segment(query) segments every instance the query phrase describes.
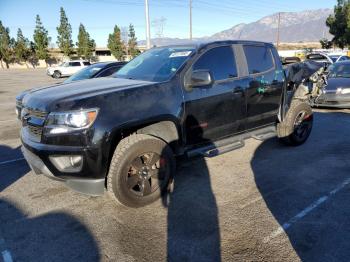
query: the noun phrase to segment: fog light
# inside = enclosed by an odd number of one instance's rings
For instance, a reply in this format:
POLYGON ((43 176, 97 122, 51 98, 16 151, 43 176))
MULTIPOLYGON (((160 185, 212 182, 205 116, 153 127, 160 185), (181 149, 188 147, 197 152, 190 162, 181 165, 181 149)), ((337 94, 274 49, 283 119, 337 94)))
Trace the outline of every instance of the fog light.
POLYGON ((52 163, 60 172, 64 172, 71 173, 78 172, 82 170, 83 163, 83 159, 82 156, 78 155, 56 155, 54 156, 50 156, 49 158, 52 163))

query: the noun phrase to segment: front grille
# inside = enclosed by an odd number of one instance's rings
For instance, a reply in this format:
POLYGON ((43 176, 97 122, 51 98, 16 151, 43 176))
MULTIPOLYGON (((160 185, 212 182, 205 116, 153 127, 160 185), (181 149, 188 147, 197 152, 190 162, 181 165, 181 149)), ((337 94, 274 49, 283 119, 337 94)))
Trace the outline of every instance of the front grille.
POLYGON ((20 107, 21 109, 22 107, 22 101, 18 100, 16 100, 16 106, 20 107))
POLYGON ((40 139, 42 134, 43 128, 39 126, 28 125, 28 129, 31 134, 37 138, 39 138, 40 139))
POLYGON ((48 114, 48 113, 43 111, 37 110, 30 108, 26 107, 22 109, 23 113, 22 114, 22 122, 23 128, 25 128, 31 140, 38 142, 40 142, 42 137, 44 121, 45 121, 48 114))
POLYGON ((48 115, 47 112, 36 110, 28 108, 27 109, 27 113, 30 117, 34 117, 42 119, 46 119, 47 115, 48 115))

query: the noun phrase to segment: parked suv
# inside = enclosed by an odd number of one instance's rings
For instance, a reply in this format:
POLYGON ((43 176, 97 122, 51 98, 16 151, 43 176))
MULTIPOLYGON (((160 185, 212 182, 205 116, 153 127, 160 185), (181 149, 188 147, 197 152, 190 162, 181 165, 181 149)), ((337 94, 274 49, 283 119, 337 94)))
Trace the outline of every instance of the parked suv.
POLYGON ((313 115, 307 100, 298 84, 306 84, 310 70, 302 74, 294 73, 295 78, 302 75, 305 79, 289 81, 286 77, 277 52, 272 44, 248 41, 222 41, 195 45, 173 46, 154 48, 143 53, 130 62, 117 72, 114 78, 104 78, 79 81, 36 90, 25 96, 23 101, 21 138, 23 154, 34 172, 61 181, 74 190, 91 195, 102 195, 107 189, 118 202, 131 207, 140 207, 152 202, 171 184, 174 173, 177 156, 185 155, 190 157, 197 155, 212 157, 244 146, 244 140, 248 138, 263 140, 277 135, 281 140, 290 145, 300 145, 306 141, 312 129, 313 115))
POLYGON ((87 66, 91 65, 89 61, 68 61, 62 63, 58 66, 52 67, 47 68, 47 74, 52 77, 55 78, 59 78, 62 76, 70 76, 72 75, 81 69, 87 66))

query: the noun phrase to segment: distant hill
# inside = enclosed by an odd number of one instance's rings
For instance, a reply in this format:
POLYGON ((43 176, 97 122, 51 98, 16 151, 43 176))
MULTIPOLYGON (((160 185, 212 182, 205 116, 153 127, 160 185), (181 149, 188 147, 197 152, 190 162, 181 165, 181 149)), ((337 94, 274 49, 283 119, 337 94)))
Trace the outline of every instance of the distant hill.
MULTIPOLYGON (((331 36, 328 32, 328 29, 325 24, 326 19, 333 11, 330 9, 322 9, 318 10, 311 10, 300 12, 295 12, 281 13, 280 38, 280 42, 300 42, 298 41, 308 42, 319 41, 322 37, 331 38, 331 36)), ((210 38, 219 40, 228 39, 244 39, 266 41, 271 42, 275 42, 276 38, 278 22, 278 13, 265 17, 255 22, 247 24, 240 24, 211 36, 210 38)))
MULTIPOLYGON (((281 12, 280 39, 281 42, 317 42, 324 37, 331 39, 332 37, 329 33, 325 23, 328 16, 333 13, 333 9, 320 9, 316 10, 310 10, 299 12, 281 12)), ((242 23, 208 37, 198 38, 194 39, 199 41, 214 40, 239 39, 264 41, 269 42, 276 42, 277 29, 278 23, 278 13, 276 13, 262 18, 258 21, 246 24, 242 23)), ((169 38, 157 38, 152 40, 152 44, 157 46, 162 45, 188 43, 189 39, 169 38)), ((145 41, 140 41, 139 44, 145 44, 145 41)))

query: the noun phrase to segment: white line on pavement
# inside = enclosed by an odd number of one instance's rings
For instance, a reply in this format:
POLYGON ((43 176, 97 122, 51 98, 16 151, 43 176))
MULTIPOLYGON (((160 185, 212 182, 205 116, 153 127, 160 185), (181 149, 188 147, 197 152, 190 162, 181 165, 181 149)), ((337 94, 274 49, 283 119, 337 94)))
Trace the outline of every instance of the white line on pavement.
POLYGON ((0 161, 0 165, 6 164, 10 163, 24 160, 24 158, 17 158, 19 159, 14 159, 1 162, 0 161))
POLYGON ((326 195, 321 197, 317 200, 307 207, 281 226, 279 227, 268 236, 263 239, 263 242, 266 243, 270 241, 272 239, 276 237, 284 232, 294 224, 304 217, 323 203, 327 201, 330 197, 334 195, 350 183, 350 178, 349 178, 335 188, 326 195))

